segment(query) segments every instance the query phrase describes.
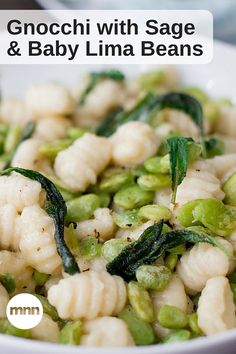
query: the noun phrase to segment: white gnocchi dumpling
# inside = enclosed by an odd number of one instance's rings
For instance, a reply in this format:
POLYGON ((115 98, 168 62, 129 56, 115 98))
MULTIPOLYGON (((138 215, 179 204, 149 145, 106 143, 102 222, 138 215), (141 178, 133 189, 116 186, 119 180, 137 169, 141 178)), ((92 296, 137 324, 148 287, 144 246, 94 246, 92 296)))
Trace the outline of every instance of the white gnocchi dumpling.
POLYGON ((57 158, 56 156, 54 167, 56 175, 70 188, 75 191, 85 191, 90 184, 95 184, 97 180, 97 177, 110 162, 112 151, 112 145, 108 139, 96 136, 87 132, 82 138, 78 139, 68 148, 58 153, 57 158))
POLYGON ((182 311, 187 312, 188 306, 188 299, 182 282, 178 275, 174 274, 171 280, 164 290, 160 291, 152 291, 151 294, 153 304, 155 313, 159 313, 158 312, 163 305, 169 305, 177 307, 182 310, 182 311))
POLYGON ((75 233, 79 239, 82 239, 88 236, 93 236, 97 238, 104 243, 107 239, 108 240, 113 237, 116 230, 116 226, 114 222, 113 218, 111 214, 111 210, 108 208, 98 208, 94 213, 94 219, 87 220, 77 223, 77 226, 75 230, 75 233))
POLYGON ((197 312, 198 316, 198 324, 201 329, 205 335, 210 335, 220 333, 225 331, 236 327, 235 306, 233 300, 233 295, 227 278, 223 276, 218 276, 209 279, 206 284, 203 290, 199 299, 197 312))
POLYGON ((104 316, 105 317, 100 317, 90 321, 86 321, 83 326, 83 334, 81 338, 80 345, 88 347, 122 347, 133 346, 134 342, 132 337, 125 322, 122 320, 114 317, 104 316), (109 335, 106 334, 109 329, 109 335))
POLYGON ((11 249, 15 251, 19 251, 20 231, 20 225, 21 221, 20 216, 15 207, 11 204, 6 204, 2 206, 0 206, 0 246, 4 249, 11 249))
POLYGON ((141 164, 148 158, 155 155, 160 144, 159 140, 156 136, 154 130, 147 124, 143 122, 128 122, 117 129, 117 131, 111 136, 110 140, 113 146, 112 158, 113 164, 126 167, 134 167, 141 164))
POLYGON ((21 215, 21 228, 20 245, 19 243, 20 250, 27 264, 33 267, 40 272, 44 273, 49 274, 57 273, 61 265, 61 259, 57 252, 56 244, 54 239, 55 229, 54 223, 51 217, 49 217, 45 211, 38 205, 33 205, 35 206, 25 207, 21 215))
POLYGON ((33 278, 33 269, 28 266, 21 253, 17 252, 13 252, 5 250, 0 250, 0 274, 10 274, 14 276, 16 281, 16 289, 12 295, 19 293, 25 292, 27 293, 34 292, 35 288, 35 282, 33 278))
POLYGON ((220 114, 214 125, 214 129, 215 131, 232 137, 236 137, 236 127, 235 123, 236 119, 236 110, 235 106, 226 105, 222 105, 220 108, 220 114))
POLYGON ((44 142, 43 141, 36 138, 31 138, 22 142, 17 149, 12 160, 11 166, 18 167, 43 172, 47 174, 52 175, 53 171, 49 160, 44 156, 40 153, 40 148, 44 142))
POLYGON ((208 160, 211 165, 215 169, 216 173, 216 176, 222 181, 220 182, 225 182, 229 176, 230 177, 236 170, 236 153, 232 153, 230 154, 225 154, 220 156, 216 156, 213 158, 208 160))
MULTIPOLYGON (((188 293, 193 294, 202 290, 204 287, 208 279, 218 276, 225 276, 233 270, 235 266, 235 262, 227 255, 223 251, 216 247, 207 243, 197 243, 189 250, 182 255, 178 263, 177 268, 177 272, 184 284, 188 293)), ((232 257, 233 253, 233 246, 227 240, 218 237, 217 239, 229 253, 232 257)))
POLYGON ((13 174, 9 175, 0 176, 0 206, 5 206, 3 205, 10 204, 15 208, 17 212, 22 212, 24 207, 33 205, 38 204, 42 205, 45 201, 45 194, 41 187, 40 183, 18 174, 13 174))
POLYGON ((70 120, 61 116, 47 116, 37 122, 34 134, 33 137, 46 142, 53 142, 54 140, 61 139, 65 137, 67 133, 67 130, 70 128, 71 124, 70 120))
POLYGON ((67 277, 67 278, 60 280, 58 284, 51 287, 48 292, 48 299, 51 305, 55 306, 61 319, 69 319, 73 320, 80 319, 86 319, 91 320, 101 316, 106 316, 117 315, 124 307, 127 300, 127 294, 125 282, 120 276, 112 276, 106 272, 87 271, 87 272, 82 273, 67 277), (60 294, 64 294, 63 300, 60 294))
POLYGON ((67 88, 61 84, 52 82, 53 83, 39 84, 35 85, 29 88, 25 95, 24 100, 26 107, 30 114, 34 119, 44 117, 50 115, 69 115, 73 113, 75 106, 75 102, 72 96, 67 88))
POLYGON ((58 323, 52 320, 52 319, 48 314, 44 313, 42 318, 38 325, 32 328, 31 331, 31 335, 33 339, 35 339, 43 341, 54 342, 58 342, 59 338, 60 331, 59 328, 58 323))
MULTIPOLYGON (((118 106, 120 106, 123 100, 123 95, 124 87, 121 82, 115 82, 111 80, 103 80, 98 83, 94 89, 88 94, 84 103, 78 106, 76 111, 75 120, 78 125, 83 126, 97 126, 102 119, 113 109, 118 106)), ((80 95, 85 87, 79 87, 80 95)))
POLYGON ((211 165, 207 160, 197 160, 190 165, 187 171, 186 176, 183 181, 179 186, 177 190, 176 197, 176 207, 179 207, 188 202, 197 199, 202 199, 213 198, 223 200, 224 196, 224 192, 222 191, 221 186, 220 180, 216 177, 216 173, 214 169, 211 165))
POLYGON ((29 113, 27 110, 25 105, 23 101, 19 99, 11 97, 8 98, 3 98, 5 99, 1 100, 0 107, 0 120, 2 123, 9 124, 15 124, 19 126, 24 126, 30 119, 29 113))

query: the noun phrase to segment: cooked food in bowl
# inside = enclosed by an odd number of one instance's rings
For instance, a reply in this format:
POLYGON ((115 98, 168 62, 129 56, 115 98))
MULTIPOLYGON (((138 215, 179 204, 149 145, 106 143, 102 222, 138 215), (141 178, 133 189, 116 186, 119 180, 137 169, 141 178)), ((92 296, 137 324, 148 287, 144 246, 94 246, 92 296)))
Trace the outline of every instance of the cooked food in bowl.
POLYGON ((112 69, 91 73, 74 88, 69 89, 58 83, 37 84, 29 88, 22 99, 5 97, 0 104, 0 151, 0 332, 30 339, 93 347, 120 347, 178 342, 219 333, 235 327, 236 276, 234 252, 236 248, 236 124, 236 109, 228 99, 211 99, 199 88, 181 86, 173 69, 168 68, 145 73, 134 79, 127 79, 120 71, 112 69), (16 328, 6 319, 6 307, 10 297, 23 292, 34 294, 42 302, 44 313, 41 322, 30 330, 16 328))

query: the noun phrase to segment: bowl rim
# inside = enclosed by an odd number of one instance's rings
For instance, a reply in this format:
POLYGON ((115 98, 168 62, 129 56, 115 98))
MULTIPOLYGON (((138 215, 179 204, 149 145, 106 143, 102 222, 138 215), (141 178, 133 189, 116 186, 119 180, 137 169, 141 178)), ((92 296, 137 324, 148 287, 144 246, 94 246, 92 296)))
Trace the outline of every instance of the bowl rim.
POLYGON ((36 351, 49 354, 62 354, 66 353, 71 354, 111 354, 111 350, 113 354, 148 354, 157 354, 157 349, 159 354, 171 354, 188 353, 192 350, 210 349, 214 346, 227 344, 231 341, 235 341, 236 333, 236 328, 222 333, 216 334, 210 336, 200 337, 189 341, 167 344, 157 344, 146 346, 120 347, 119 348, 109 347, 98 348, 94 347, 87 347, 67 345, 53 343, 27 339, 12 336, 3 334, 0 334, 0 342, 3 347, 10 349, 16 348, 20 345, 21 350, 24 350, 25 353, 32 352, 32 344, 34 344, 36 351))

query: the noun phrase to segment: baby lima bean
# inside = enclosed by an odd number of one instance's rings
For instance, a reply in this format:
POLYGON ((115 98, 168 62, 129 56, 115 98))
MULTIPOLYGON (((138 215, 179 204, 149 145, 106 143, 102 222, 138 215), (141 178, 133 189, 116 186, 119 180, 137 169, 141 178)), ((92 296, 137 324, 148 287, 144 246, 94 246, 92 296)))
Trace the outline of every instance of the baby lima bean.
POLYGON ((169 155, 167 155, 163 157, 154 157, 149 159, 145 161, 144 166, 146 170, 150 173, 155 174, 165 174, 169 173, 170 167, 169 159, 169 155))
POLYGON ((101 252, 101 246, 96 238, 91 236, 88 236, 81 241, 79 245, 79 252, 82 258, 86 259, 87 260, 91 260, 99 256, 101 252))
POLYGON ((162 175, 160 174, 158 175, 154 175, 150 174, 148 175, 144 175, 139 177, 137 181, 138 184, 143 190, 148 191, 155 191, 161 188, 167 187, 170 186, 170 177, 166 175, 162 175))
POLYGON ((0 319, 0 333, 5 333, 3 334, 11 335, 24 338, 29 338, 30 336, 30 330, 28 329, 20 329, 15 327, 6 319, 0 319))
POLYGON ((1 274, 0 277, 0 283, 4 286, 8 293, 10 293, 14 291, 16 287, 16 281, 15 277, 11 274, 1 274))
POLYGON ((188 322, 189 322, 189 326, 193 333, 200 336, 201 335, 203 334, 201 329, 200 328, 198 324, 198 317, 197 313, 191 313, 193 314, 189 315, 188 322))
POLYGON ((127 325, 136 345, 149 345, 154 343, 155 341, 155 337, 154 332, 151 325, 145 321, 144 321, 137 316, 133 308, 129 305, 117 316, 122 319, 127 325))
POLYGON ((142 320, 146 322, 151 323, 154 321, 154 315, 152 303, 150 296, 147 290, 144 288, 138 283, 134 281, 132 281, 128 283, 128 298, 130 303, 138 317, 142 320))
POLYGON ((161 220, 162 218, 165 222, 166 221, 170 220, 172 215, 170 210, 166 207, 161 205, 153 204, 149 204, 151 205, 146 205, 140 208, 138 212, 138 216, 143 219, 146 220, 151 220, 157 222, 161 220))
POLYGON ((165 259, 165 265, 172 271, 174 270, 177 264, 178 260, 178 255, 173 253, 169 254, 165 259))
POLYGON ((177 218, 181 225, 186 227, 194 225, 202 225, 206 227, 211 231, 216 234, 220 236, 228 236, 235 230, 236 226, 236 214, 235 209, 225 205, 220 201, 216 199, 199 199, 187 203, 180 208, 178 213, 177 218))
POLYGON ((115 168, 112 174, 112 170, 109 171, 111 172, 106 174, 102 179, 99 186, 101 190, 110 193, 114 194, 115 193, 125 186, 125 185, 132 184, 134 180, 133 174, 129 171, 120 171, 118 170, 116 174, 116 170, 115 168))
POLYGON ((130 210, 138 208, 149 203, 153 200, 154 196, 154 192, 149 191, 145 191, 137 185, 131 185, 133 186, 126 187, 117 192, 114 197, 114 201, 116 205, 125 209, 129 209, 130 210))
POLYGON ((35 269, 33 275, 36 285, 41 286, 43 286, 48 279, 49 277, 49 275, 44 273, 39 272, 36 270, 35 269))
POLYGON ((67 209, 66 222, 73 222, 71 221, 77 222, 89 219, 92 217, 95 210, 100 207, 100 201, 99 197, 95 194, 90 194, 84 195, 80 197, 70 200, 66 203, 67 209))
POLYGON ((230 204, 228 205, 236 206, 236 173, 233 173, 224 184, 223 186, 223 190, 225 193, 225 203, 230 204))
POLYGON ((190 339, 191 337, 191 333, 190 331, 185 329, 180 329, 182 330, 177 330, 172 332, 163 339, 163 343, 173 343, 186 341, 190 339))
POLYGON ((68 139, 64 139, 53 141, 54 142, 44 144, 40 147, 39 152, 43 155, 53 160, 55 159, 58 153, 66 149, 72 144, 73 141, 74 140, 66 138, 68 139))
POLYGON ((188 323, 188 318, 186 314, 180 309, 174 306, 167 305, 163 305, 165 306, 162 306, 158 313, 157 319, 160 325, 163 327, 171 329, 181 329, 186 327, 188 323))
POLYGON ((158 290, 160 291, 162 290, 167 286, 171 279, 172 274, 170 270, 165 266, 159 265, 155 266, 149 265, 143 265, 138 268, 136 272, 136 277, 138 281, 138 283, 146 289, 158 290))
POLYGON ((63 344, 77 345, 81 342, 80 341, 82 330, 82 323, 79 321, 75 321, 73 322, 69 322, 65 324, 60 333, 59 340, 59 342, 63 344))
POLYGON ((123 211, 118 213, 114 212, 113 213, 113 218, 117 226, 118 226, 121 228, 133 228, 137 227, 142 223, 142 219, 139 216, 137 212, 138 211, 132 210, 134 211, 126 210, 128 211, 123 211))
POLYGON ((118 256, 121 252, 128 244, 129 243, 125 240, 121 239, 112 239, 106 242, 105 242, 102 248, 102 255, 108 263, 109 262, 110 262, 118 256))

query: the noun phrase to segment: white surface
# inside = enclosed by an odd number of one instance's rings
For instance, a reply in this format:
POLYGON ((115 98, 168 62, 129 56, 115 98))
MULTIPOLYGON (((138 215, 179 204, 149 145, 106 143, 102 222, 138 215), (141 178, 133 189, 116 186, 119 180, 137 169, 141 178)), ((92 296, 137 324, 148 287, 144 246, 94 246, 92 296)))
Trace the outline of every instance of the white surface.
MULTIPOLYGON (((211 95, 215 97, 230 97, 236 100, 236 71, 235 67, 236 57, 236 47, 224 44, 220 42, 215 42, 214 47, 214 57, 212 63, 205 65, 181 65, 177 66, 180 78, 184 85, 197 85, 203 88, 211 95)), ((92 71, 100 70, 103 66, 79 65, 48 65, 29 65, 25 66, 9 65, 0 65, 0 85, 3 96, 7 96, 11 95, 22 96, 24 92, 32 83, 50 81, 61 81, 68 85, 72 85, 76 83, 83 74, 92 71)), ((141 71, 146 71, 149 67, 145 65, 116 66, 130 76, 135 76, 141 71)), ((110 67, 106 64, 106 68, 110 67)))
MULTIPOLYGON (((2 335, 0 335, 0 341, 1 353, 6 354, 112 354, 200 354, 235 354, 236 342, 236 329, 215 336, 205 337, 182 343, 167 345, 158 345, 143 347, 133 347, 124 349, 120 348, 104 349, 93 349, 78 347, 72 347, 33 341, 2 335)), ((198 85, 206 90, 210 95, 218 97, 228 97, 233 98, 236 102, 236 71, 235 67, 236 57, 236 49, 221 43, 215 43, 215 57, 211 64, 200 66, 187 65, 178 67, 179 72, 184 84, 189 85, 198 85)), ((29 85, 35 82, 43 82, 49 80, 58 80, 68 84, 73 84, 79 79, 80 75, 90 70, 98 70, 100 67, 84 66, 58 66, 1 66, 0 70, 3 93, 7 95, 11 94, 18 95, 22 94, 29 85)), ((148 68, 144 66, 125 66, 120 68, 130 75, 134 75, 148 68)))

